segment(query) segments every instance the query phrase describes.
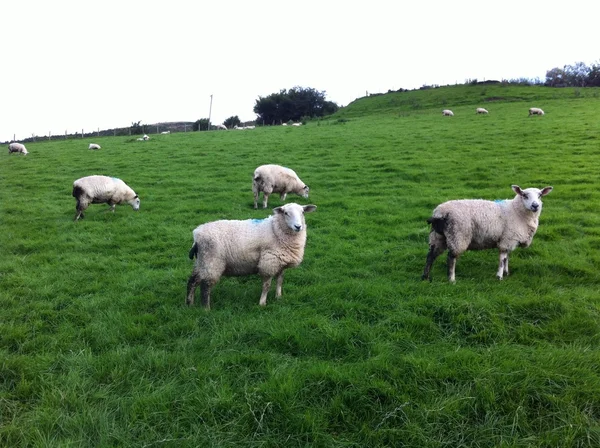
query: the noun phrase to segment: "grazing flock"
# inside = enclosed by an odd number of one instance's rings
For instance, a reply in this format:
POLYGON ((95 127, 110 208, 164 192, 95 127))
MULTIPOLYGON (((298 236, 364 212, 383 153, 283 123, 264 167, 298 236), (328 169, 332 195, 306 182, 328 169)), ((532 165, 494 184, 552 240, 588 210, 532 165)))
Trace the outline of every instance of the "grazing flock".
MULTIPOLYGON (((273 209, 273 214, 265 219, 221 220, 202 224, 193 230, 193 242, 189 255, 190 260, 196 258, 192 273, 188 280, 186 303, 193 306, 196 287, 200 286, 202 306, 210 310, 210 291, 222 276, 241 276, 257 274, 262 278, 262 290, 258 305, 265 306, 272 281, 276 277, 276 297, 281 297, 284 271, 302 263, 307 238, 305 214, 316 210, 317 206, 289 203, 273 209)), ((475 199, 451 200, 437 206, 427 221, 431 226, 428 251, 422 279, 429 280, 432 266, 437 257, 448 249, 447 264, 448 281, 455 282, 456 259, 465 251, 497 248, 499 252, 499 264, 496 276, 500 280, 509 274, 508 265, 509 255, 516 247, 529 247, 538 228, 542 205, 542 198, 551 192, 553 187, 523 189, 513 184, 512 189, 516 195, 513 199, 498 201, 475 199)), ((105 203, 110 206, 109 211, 114 212, 116 205, 129 204, 136 212, 140 207, 140 197, 122 179, 100 175, 93 175, 74 180, 72 194, 76 201, 75 222, 84 217, 84 212, 90 204, 105 203)), ((258 206, 259 194, 263 193, 263 208, 267 208, 269 194, 278 193, 283 202, 289 192, 308 199, 309 188, 292 169, 269 163, 256 168, 251 179, 255 210, 258 206)), ((8 153, 29 154, 24 145, 16 142, 9 144, 8 153)), ((540 108, 529 108, 529 115, 545 115, 540 108)), ((487 109, 477 108, 475 114, 488 114, 487 109)), ((442 116, 454 116, 453 111, 444 109, 442 116)), ((91 143, 89 150, 101 149, 100 145, 91 143)), ((149 140, 145 134, 140 140, 149 140)))

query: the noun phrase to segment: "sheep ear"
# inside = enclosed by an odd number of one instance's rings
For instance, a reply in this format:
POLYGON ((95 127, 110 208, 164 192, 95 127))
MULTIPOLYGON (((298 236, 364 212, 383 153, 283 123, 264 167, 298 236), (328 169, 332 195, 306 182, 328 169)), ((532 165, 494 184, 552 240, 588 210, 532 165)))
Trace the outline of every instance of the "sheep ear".
POLYGON ((521 189, 518 185, 512 185, 511 187, 513 191, 517 194, 521 196, 523 193, 521 189))
POLYGON ((548 186, 543 189, 542 188, 541 196, 544 196, 550 193, 553 189, 553 187, 552 186, 548 186))
POLYGON ((317 207, 318 206, 312 205, 307 205, 302 207, 305 213, 309 213, 315 211, 317 207))
POLYGON ((273 209, 274 214, 283 214, 284 212, 283 207, 279 206, 281 207, 277 207, 273 209))

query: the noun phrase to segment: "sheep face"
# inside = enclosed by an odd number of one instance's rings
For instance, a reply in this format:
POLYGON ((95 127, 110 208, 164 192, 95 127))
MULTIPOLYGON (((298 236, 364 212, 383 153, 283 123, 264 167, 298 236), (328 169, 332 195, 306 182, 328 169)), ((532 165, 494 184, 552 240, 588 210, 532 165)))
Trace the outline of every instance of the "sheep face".
POLYGON ((139 195, 135 195, 134 199, 128 202, 132 207, 134 211, 138 211, 140 206, 140 200, 138 196, 139 195))
POLYGON ((290 203, 283 206, 278 207, 272 210, 277 214, 283 215, 287 227, 294 232, 299 232, 305 229, 304 213, 308 213, 313 212, 317 207, 313 205, 302 206, 295 203, 290 203))
POLYGON ((542 207, 542 203, 541 198, 548 194, 552 191, 553 187, 549 186, 541 190, 534 188, 528 188, 523 190, 517 185, 513 185, 512 188, 514 192, 518 195, 524 208, 532 212, 536 213, 540 211, 542 207))
POLYGON ((303 188, 302 198, 308 198, 309 196, 309 188, 306 184, 303 188))

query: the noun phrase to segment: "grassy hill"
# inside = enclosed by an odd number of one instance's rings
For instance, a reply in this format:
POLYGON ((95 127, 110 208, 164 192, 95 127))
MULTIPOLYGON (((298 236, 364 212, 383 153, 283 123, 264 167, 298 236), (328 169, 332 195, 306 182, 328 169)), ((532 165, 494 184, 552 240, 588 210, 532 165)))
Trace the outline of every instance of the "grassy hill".
MULTIPOLYGON (((552 89, 540 87, 458 86, 364 98, 349 105, 333 117, 298 127, 268 127, 251 130, 158 135, 143 143, 129 137, 99 137, 102 151, 88 151, 86 139, 29 143, 29 156, 0 153, 0 446, 81 446, 224 447, 233 446, 597 447, 600 443, 600 304, 600 202, 599 89, 552 89), (271 291, 266 308, 257 306, 262 284, 258 277, 224 278, 213 290, 211 311, 185 306, 186 281, 193 267, 187 256, 195 226, 210 220, 263 218, 271 211, 252 209, 251 176, 255 167, 264 163, 279 163, 293 168, 312 189, 309 200, 291 195, 287 201, 317 204, 317 212, 307 215, 308 239, 303 265, 287 272, 282 299, 275 300, 271 291), (420 281, 427 251, 427 218, 438 202, 458 198, 502 199, 514 196, 509 185, 555 187, 545 199, 538 232, 530 248, 516 250, 511 257, 511 275, 500 283, 495 277, 498 256, 496 251, 468 252, 457 262, 457 284, 447 284, 443 255, 434 266, 432 283, 420 281), (124 179, 141 197, 141 211, 122 206, 111 215, 104 205, 91 205, 84 220, 74 224, 75 201, 71 196, 72 180, 89 174, 106 174, 124 179), (531 105, 545 109, 544 117, 527 117, 531 105), (483 105, 491 114, 476 117, 474 108, 483 105), (441 117, 442 108, 452 108, 455 117, 441 117)), ((282 204, 277 196, 270 197, 270 208, 282 204)))

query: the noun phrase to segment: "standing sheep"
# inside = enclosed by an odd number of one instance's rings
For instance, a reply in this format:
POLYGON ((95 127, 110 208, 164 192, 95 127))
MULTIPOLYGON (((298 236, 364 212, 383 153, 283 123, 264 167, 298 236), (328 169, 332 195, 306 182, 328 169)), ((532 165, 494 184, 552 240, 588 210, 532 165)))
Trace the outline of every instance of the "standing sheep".
POLYGON ((117 178, 99 175, 93 175, 78 179, 74 182, 72 196, 77 199, 75 222, 80 218, 84 218, 84 212, 90 204, 97 203, 107 203, 110 207, 110 211, 114 212, 116 205, 127 204, 131 205, 134 211, 139 210, 140 204, 140 200, 137 194, 126 184, 122 180, 117 178))
POLYGON ((454 116, 453 112, 450 110, 443 110, 442 113, 443 116, 454 116))
POLYGON ((252 189, 254 196, 254 208, 257 209, 257 203, 259 198, 260 192, 263 192, 263 208, 267 208, 268 199, 270 194, 275 193, 280 193, 280 199, 285 201, 287 193, 294 193, 308 199, 309 193, 309 187, 301 181, 297 174, 291 169, 277 165, 270 164, 260 166, 254 171, 252 189))
POLYGON ((543 116, 544 115, 544 111, 542 109, 538 108, 530 108, 529 111, 529 116, 534 115, 539 115, 543 116))
POLYGON ((22 153, 22 154, 27 156, 28 152, 26 148, 23 144, 14 142, 9 144, 8 149, 8 153, 22 153))
POLYGON ((88 149, 91 150, 97 150, 101 149, 101 146, 97 144, 91 143, 90 142, 88 149))
POLYGON ((210 291, 222 276, 242 276, 256 274, 262 277, 262 291, 259 302, 260 306, 265 306, 272 279, 277 276, 276 297, 282 296, 283 273, 285 269, 298 266, 302 262, 306 240, 306 227, 304 214, 315 211, 316 206, 312 205, 300 206, 294 202, 274 209, 274 214, 266 219, 234 220, 223 220, 206 223, 199 226, 193 231, 194 242, 189 254, 190 259, 197 258, 192 274, 188 280, 186 304, 193 305, 196 286, 200 285, 202 305, 210 310, 210 291))
POLYGON ((455 200, 444 202, 434 209, 432 217, 428 221, 432 227, 429 237, 429 250, 422 279, 429 279, 431 267, 437 257, 448 248, 448 258, 447 265, 449 282, 455 282, 455 268, 457 258, 467 250, 499 249, 499 267, 496 275, 500 280, 509 274, 508 267, 508 256, 517 246, 528 247, 531 243, 537 229, 542 206, 541 198, 551 192, 554 187, 548 186, 541 190, 534 188, 522 189, 514 184, 512 188, 516 195, 513 199, 498 201, 476 200, 455 200))
POLYGON ((484 108, 477 108, 476 110, 476 114, 488 114, 489 112, 484 108))

